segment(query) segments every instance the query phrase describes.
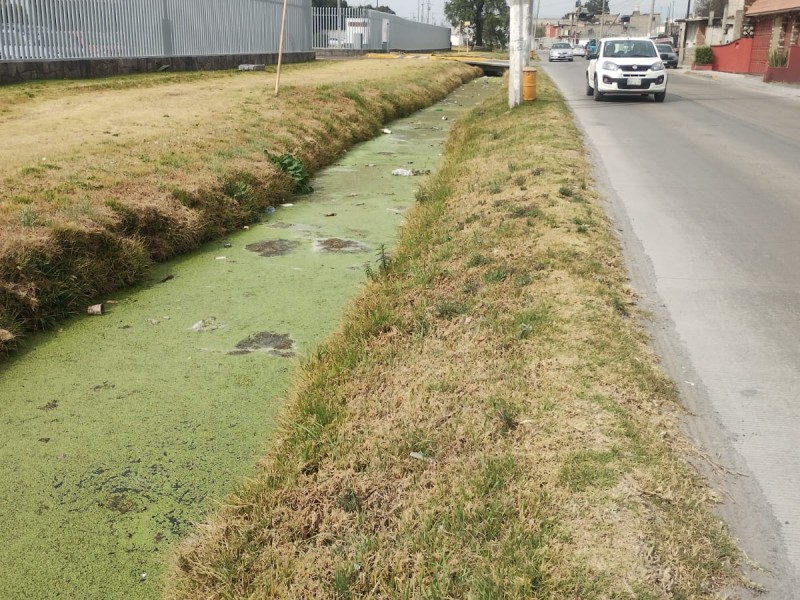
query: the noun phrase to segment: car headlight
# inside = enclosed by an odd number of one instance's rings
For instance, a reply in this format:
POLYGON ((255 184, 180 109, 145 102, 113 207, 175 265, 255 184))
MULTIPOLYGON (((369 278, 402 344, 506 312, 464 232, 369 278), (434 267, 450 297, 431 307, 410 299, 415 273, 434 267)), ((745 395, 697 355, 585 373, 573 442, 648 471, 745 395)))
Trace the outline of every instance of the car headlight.
POLYGON ((609 71, 615 71, 619 70, 619 66, 613 62, 607 61, 602 64, 601 68, 604 70, 609 71))
POLYGON ((661 61, 657 61, 650 67, 651 71, 657 71, 664 70, 665 68, 664 63, 661 61))

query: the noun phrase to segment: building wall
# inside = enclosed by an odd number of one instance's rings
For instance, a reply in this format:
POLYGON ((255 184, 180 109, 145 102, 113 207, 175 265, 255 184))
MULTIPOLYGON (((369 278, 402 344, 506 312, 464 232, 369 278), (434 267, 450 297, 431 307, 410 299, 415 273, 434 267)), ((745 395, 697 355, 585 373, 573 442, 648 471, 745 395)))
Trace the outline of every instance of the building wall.
POLYGON ((425 50, 445 50, 450 48, 450 28, 412 21, 397 16, 375 11, 369 11, 374 27, 383 28, 383 21, 388 21, 389 31, 388 50, 420 51, 425 50))
POLYGON ((728 44, 713 47, 714 57, 713 70, 717 71, 733 73, 749 73, 753 46, 753 38, 742 38, 728 44))
POLYGON ((346 8, 320 7, 312 9, 313 29, 313 48, 318 49, 336 49, 385 51, 390 50, 417 51, 450 50, 453 32, 451 28, 416 22, 383 12, 359 8, 346 8))

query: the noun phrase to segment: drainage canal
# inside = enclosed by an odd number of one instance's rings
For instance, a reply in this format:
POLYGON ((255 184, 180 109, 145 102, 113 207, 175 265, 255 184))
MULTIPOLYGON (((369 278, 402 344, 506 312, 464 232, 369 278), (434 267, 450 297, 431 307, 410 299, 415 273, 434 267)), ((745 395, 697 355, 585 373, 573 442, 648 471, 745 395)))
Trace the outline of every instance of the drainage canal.
POLYGON ((383 243, 391 249, 403 216, 413 202, 418 175, 436 168, 449 124, 499 86, 499 80, 479 79, 457 90, 443 102, 388 126, 391 132, 350 150, 341 161, 315 177, 315 193, 278 207, 255 226, 153 270, 146 285, 106 300, 105 315, 76 319, 58 332, 38 336, 0 372, 0 598, 155 598, 161 595, 165 560, 170 548, 242 477, 247 475, 265 450, 300 357, 312 351, 336 325, 344 307, 364 279, 364 267, 383 243))

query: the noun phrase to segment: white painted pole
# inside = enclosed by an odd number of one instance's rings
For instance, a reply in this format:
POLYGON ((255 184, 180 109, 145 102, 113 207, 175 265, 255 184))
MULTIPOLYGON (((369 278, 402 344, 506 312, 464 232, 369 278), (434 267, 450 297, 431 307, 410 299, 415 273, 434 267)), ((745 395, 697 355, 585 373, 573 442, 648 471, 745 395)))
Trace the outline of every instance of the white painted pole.
POLYGON ((532 24, 533 2, 535 0, 526 0, 523 6, 523 24, 524 46, 523 50, 524 56, 524 65, 529 67, 532 45, 532 33, 531 28, 532 24))
POLYGON ((509 86, 508 91, 509 107, 513 108, 522 103, 522 82, 523 70, 526 64, 526 58, 524 54, 524 37, 523 6, 526 0, 511 0, 510 13, 509 66, 509 86))
POLYGON ((276 74, 275 94, 276 98, 278 96, 280 80, 283 51, 287 9, 288 0, 284 0, 279 40, 278 59, 276 74))

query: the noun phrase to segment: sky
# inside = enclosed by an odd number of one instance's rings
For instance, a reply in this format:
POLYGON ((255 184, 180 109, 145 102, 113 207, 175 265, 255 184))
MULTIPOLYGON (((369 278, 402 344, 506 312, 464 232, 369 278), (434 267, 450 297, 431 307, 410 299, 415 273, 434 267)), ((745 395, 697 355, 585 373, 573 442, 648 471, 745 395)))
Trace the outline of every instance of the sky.
MULTIPOLYGON (((448 25, 444 17, 444 8, 445 0, 375 0, 372 4, 387 5, 400 17, 443 25, 448 25), (428 5, 430 5, 430 21, 428 21, 428 5), (422 18, 417 18, 421 12, 422 18)), ((557 19, 573 9, 575 5, 574 0, 535 0, 537 4, 541 3, 539 10, 539 19, 557 19)), ((608 0, 611 13, 631 14, 636 7, 643 13, 648 13, 650 9, 650 0, 608 0)), ((666 19, 668 14, 675 14, 675 18, 684 18, 686 11, 686 0, 655 0, 655 12, 661 14, 662 21, 666 19)), ((354 6, 358 5, 357 0, 348 3, 354 6)))

